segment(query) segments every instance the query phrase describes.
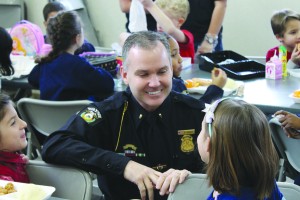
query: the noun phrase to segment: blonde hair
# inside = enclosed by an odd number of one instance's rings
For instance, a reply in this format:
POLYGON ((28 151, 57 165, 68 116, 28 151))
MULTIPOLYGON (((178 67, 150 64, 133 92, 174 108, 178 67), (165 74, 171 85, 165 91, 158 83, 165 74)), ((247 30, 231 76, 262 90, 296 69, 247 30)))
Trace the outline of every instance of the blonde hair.
POLYGON ((190 11, 190 6, 188 0, 156 0, 155 2, 157 6, 163 10, 164 11, 171 15, 175 18, 179 18, 181 17, 185 19, 186 20, 188 15, 190 11))

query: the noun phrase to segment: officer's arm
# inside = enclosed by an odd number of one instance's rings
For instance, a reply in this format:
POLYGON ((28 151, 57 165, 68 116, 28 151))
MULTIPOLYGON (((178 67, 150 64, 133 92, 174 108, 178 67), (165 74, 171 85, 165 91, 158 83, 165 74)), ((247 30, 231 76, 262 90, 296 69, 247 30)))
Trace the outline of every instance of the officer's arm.
MULTIPOLYGON (((97 174, 108 173, 122 175, 126 166, 130 159, 126 157, 104 149, 110 149, 105 147, 105 144, 111 141, 105 133, 109 132, 101 127, 100 124, 92 125, 85 122, 79 114, 76 116, 60 130, 53 133, 46 139, 42 151, 42 156, 43 160, 50 163, 66 165, 76 167, 97 174)), ((105 120, 101 122, 105 124, 105 120)))

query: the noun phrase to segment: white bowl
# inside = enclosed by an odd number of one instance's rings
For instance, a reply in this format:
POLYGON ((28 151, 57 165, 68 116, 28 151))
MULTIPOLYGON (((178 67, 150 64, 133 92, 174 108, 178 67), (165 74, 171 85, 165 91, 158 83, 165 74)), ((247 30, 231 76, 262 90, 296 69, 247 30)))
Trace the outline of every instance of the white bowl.
POLYGON ((300 98, 299 97, 295 97, 294 98, 293 93, 288 96, 293 99, 295 103, 300 103, 300 98))

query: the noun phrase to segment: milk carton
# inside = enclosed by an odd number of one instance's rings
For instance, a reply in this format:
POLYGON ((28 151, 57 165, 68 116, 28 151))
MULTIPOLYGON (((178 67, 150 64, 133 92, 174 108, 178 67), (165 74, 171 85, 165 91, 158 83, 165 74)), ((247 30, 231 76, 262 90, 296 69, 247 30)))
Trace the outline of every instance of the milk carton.
POLYGON ((276 51, 274 55, 266 64, 265 71, 265 78, 272 79, 281 79, 282 77, 282 63, 280 59, 276 55, 276 51))

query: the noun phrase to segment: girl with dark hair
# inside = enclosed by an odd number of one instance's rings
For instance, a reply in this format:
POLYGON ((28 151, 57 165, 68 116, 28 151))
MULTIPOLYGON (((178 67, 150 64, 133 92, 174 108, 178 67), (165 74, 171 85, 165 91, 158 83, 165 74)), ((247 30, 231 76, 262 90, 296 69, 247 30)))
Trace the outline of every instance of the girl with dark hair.
POLYGON ((19 153, 27 146, 27 141, 25 133, 25 129, 27 126, 26 122, 19 118, 13 103, 7 95, 1 93, 0 96, 0 180, 15 181, 20 182, 29 183, 29 178, 26 171, 26 163, 28 162, 28 158, 23 154, 19 153))
POLYGON ((11 62, 10 55, 12 51, 13 46, 13 42, 12 39, 7 31, 2 27, 0 27, 0 67, 0 75, 7 76, 13 75, 14 73, 14 69, 11 62))
POLYGON ((73 54, 83 43, 84 37, 81 22, 79 17, 74 11, 62 11, 48 21, 47 34, 52 45, 52 51, 45 57, 41 58, 38 65, 34 67, 28 78, 30 84, 40 89, 41 99, 48 100, 76 100, 85 99, 96 100, 99 96, 104 97, 109 95, 113 92, 114 86, 113 78, 111 76, 108 72, 100 68, 96 68, 89 63, 85 59, 73 54))

